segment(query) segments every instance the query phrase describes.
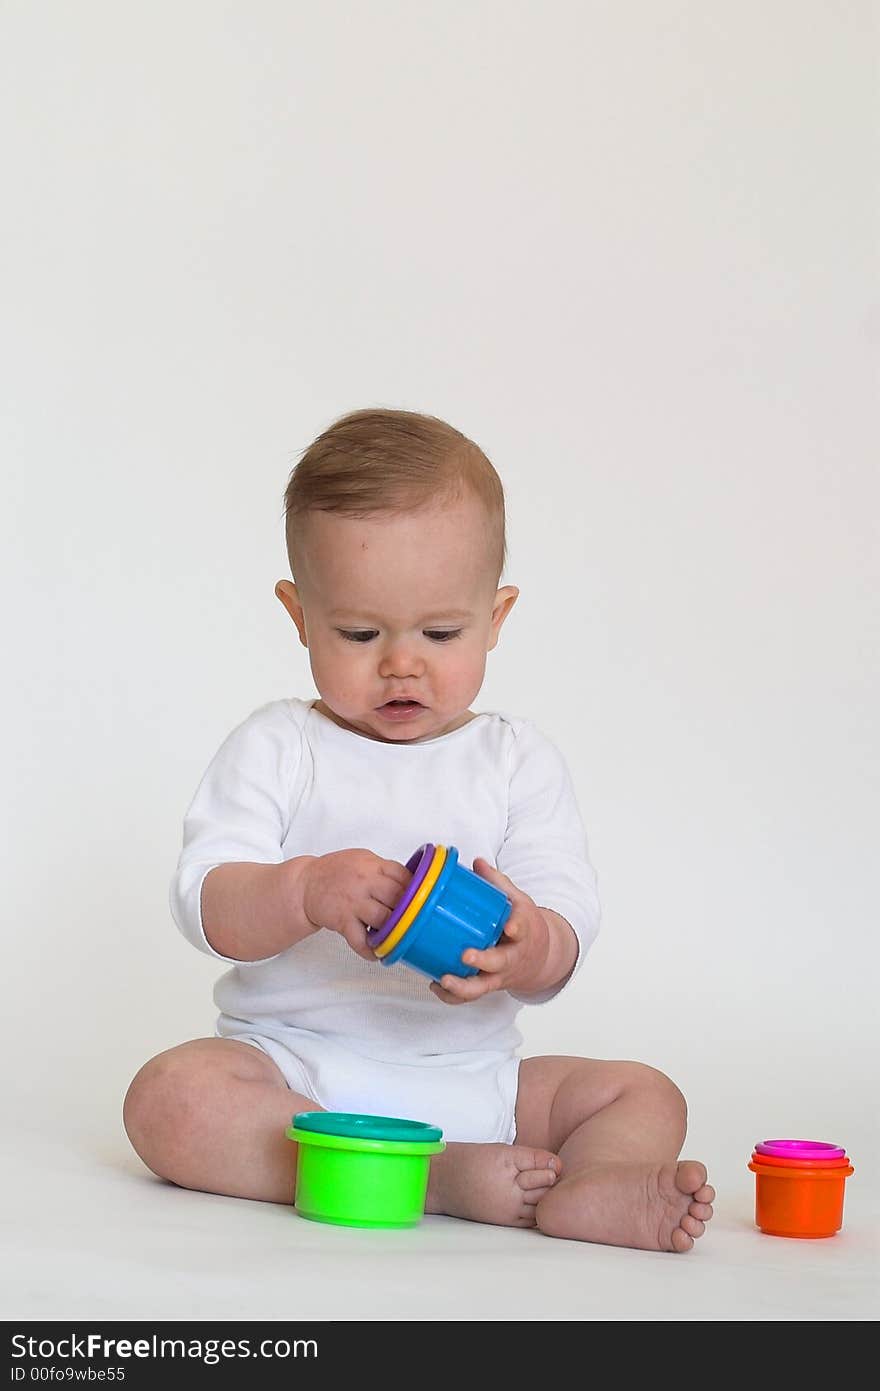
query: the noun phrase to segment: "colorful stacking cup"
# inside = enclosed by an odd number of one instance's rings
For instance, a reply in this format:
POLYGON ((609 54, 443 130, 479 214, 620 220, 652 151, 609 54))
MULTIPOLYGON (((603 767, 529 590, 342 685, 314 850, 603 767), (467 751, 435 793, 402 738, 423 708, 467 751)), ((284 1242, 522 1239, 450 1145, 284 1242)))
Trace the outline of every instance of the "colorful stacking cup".
POLYGON ((383 965, 390 966, 400 961, 436 981, 446 973, 462 977, 477 975, 477 968, 462 963, 462 953, 469 949, 485 950, 497 943, 513 907, 508 897, 490 883, 459 863, 457 848, 447 846, 445 861, 432 888, 407 929, 392 948, 380 957, 383 965))
MULTIPOLYGON (((392 930, 374 950, 377 957, 381 959, 390 954, 409 929, 424 905, 438 879, 445 862, 447 853, 445 847, 437 845, 426 872, 420 875, 420 881, 410 900, 392 930)), ((385 931, 387 924, 380 930, 385 931)))
POLYGON ((321 1111, 296 1113, 285 1133, 298 1144, 297 1167, 294 1204, 301 1217, 320 1222, 364 1228, 411 1227, 421 1221, 424 1211, 431 1157, 445 1148, 441 1130, 424 1122, 365 1114, 321 1111))
POLYGON ((401 918, 419 889, 431 865, 435 851, 435 845, 427 843, 414 852, 405 866, 413 874, 410 882, 395 905, 388 919, 380 928, 368 928, 367 933, 368 945, 374 950, 384 942, 398 924, 401 918))
POLYGON ((755 1145, 748 1167, 756 1175, 755 1216, 756 1225, 764 1234, 807 1239, 833 1236, 842 1227, 845 1180, 855 1171, 843 1148, 824 1142, 805 1140, 767 1140, 755 1145))

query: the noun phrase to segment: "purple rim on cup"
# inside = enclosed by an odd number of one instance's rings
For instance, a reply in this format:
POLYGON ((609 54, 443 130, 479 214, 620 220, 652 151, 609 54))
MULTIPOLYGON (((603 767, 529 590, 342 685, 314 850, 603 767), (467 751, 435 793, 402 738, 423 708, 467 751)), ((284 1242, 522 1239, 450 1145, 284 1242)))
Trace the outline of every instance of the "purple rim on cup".
POLYGON ((379 928, 367 928, 367 939, 369 947, 373 950, 382 943, 394 928, 415 895, 432 862, 436 848, 434 844, 426 843, 414 852, 405 866, 412 874, 411 881, 395 905, 387 921, 379 928))
POLYGON ((755 1145, 756 1152, 782 1159, 809 1161, 835 1161, 845 1157, 845 1150, 830 1143, 807 1140, 768 1140, 755 1145))

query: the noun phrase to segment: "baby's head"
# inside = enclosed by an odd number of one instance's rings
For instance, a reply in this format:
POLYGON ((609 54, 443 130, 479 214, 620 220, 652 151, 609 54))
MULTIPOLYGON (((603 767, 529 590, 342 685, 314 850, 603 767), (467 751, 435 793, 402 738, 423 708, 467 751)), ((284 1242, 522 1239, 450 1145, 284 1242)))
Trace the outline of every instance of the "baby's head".
POLYGON ((515 586, 498 587, 505 560, 504 490, 492 465, 477 445, 442 420, 409 411, 369 409, 342 416, 308 447, 292 472, 285 495, 286 537, 293 582, 280 580, 275 589, 307 648, 322 712, 341 725, 383 742, 408 743, 435 737, 469 721, 469 707, 482 685, 487 655, 519 593, 515 586))

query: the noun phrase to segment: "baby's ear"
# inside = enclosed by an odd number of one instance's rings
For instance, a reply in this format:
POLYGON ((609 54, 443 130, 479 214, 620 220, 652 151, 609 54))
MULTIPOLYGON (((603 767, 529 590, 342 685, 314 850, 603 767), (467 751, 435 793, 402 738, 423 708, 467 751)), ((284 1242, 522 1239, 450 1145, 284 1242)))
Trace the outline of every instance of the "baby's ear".
POLYGON ((519 596, 519 591, 517 587, 508 585, 498 589, 493 604, 488 650, 493 650, 497 643, 501 627, 519 596))
POLYGON ((276 583, 275 593, 293 621, 297 629, 302 646, 308 646, 304 614, 296 585, 292 581, 281 580, 276 583))

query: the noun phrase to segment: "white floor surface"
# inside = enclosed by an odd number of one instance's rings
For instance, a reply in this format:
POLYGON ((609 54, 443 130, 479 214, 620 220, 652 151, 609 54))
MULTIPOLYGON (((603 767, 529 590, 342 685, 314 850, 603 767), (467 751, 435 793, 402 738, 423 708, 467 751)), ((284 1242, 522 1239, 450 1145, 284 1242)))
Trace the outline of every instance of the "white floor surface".
POLYGON ((405 1231, 365 1231, 310 1223, 292 1208, 184 1191, 156 1179, 140 1164, 113 1115, 98 1122, 71 1106, 71 1114, 25 1120, 4 1137, 2 1155, 7 1203, 0 1295, 6 1320, 373 1320, 377 1288, 401 1320, 493 1320, 662 1321, 873 1320, 878 1316, 878 1205, 867 1182, 848 1182, 843 1230, 832 1239, 807 1242, 766 1237, 753 1226, 754 1181, 739 1156, 727 1172, 713 1174, 719 1194, 711 1229, 688 1256, 675 1256, 551 1239, 539 1234, 435 1217, 405 1231))

